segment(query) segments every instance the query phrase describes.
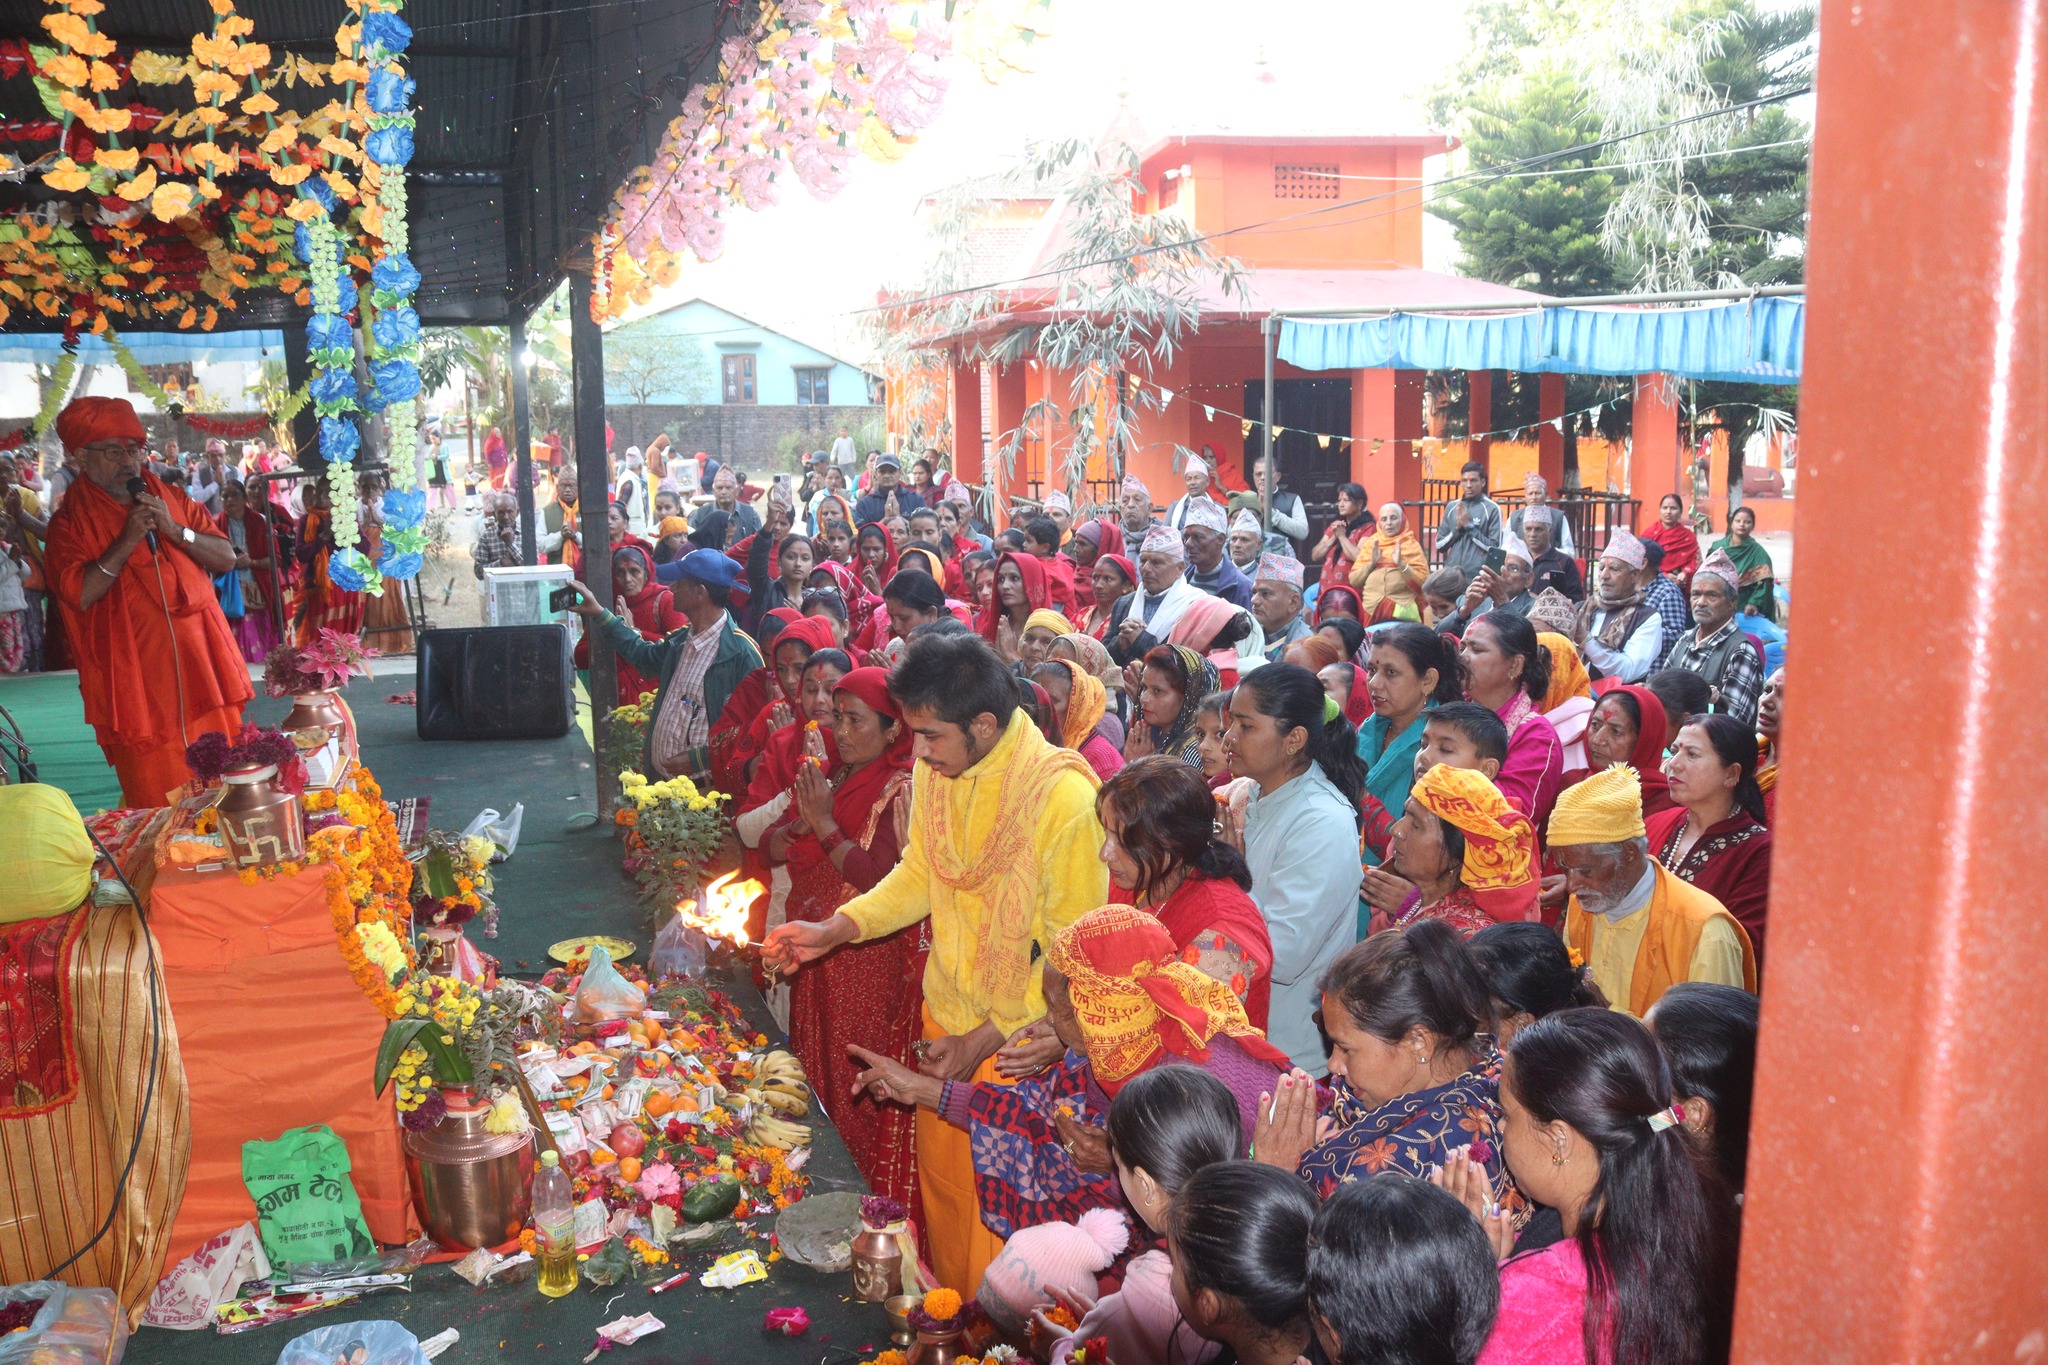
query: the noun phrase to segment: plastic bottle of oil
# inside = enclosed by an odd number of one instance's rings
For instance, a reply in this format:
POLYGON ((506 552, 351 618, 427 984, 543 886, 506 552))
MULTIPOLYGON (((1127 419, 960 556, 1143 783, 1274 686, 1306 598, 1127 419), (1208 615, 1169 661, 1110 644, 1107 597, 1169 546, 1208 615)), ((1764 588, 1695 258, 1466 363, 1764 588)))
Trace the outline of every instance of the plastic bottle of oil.
POLYGON ((558 1153, 551 1149, 541 1153, 541 1169, 533 1178, 531 1196, 532 1211, 538 1242, 538 1283, 541 1294, 558 1298, 572 1293, 579 1281, 574 1229, 573 1190, 568 1173, 560 1168, 558 1153))

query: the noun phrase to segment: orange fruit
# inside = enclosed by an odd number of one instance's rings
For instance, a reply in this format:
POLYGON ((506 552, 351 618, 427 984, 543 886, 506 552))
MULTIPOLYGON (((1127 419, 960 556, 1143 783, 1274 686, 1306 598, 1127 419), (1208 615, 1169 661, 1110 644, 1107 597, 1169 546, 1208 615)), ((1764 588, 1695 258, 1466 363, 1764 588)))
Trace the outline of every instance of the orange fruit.
POLYGON ((664 1091, 654 1090, 647 1095, 643 1105, 643 1110, 649 1117, 658 1117, 669 1112, 674 1106, 671 1097, 664 1091))
POLYGON ((627 1183, 637 1182, 642 1170, 642 1160, 637 1157, 620 1158, 617 1164, 619 1177, 627 1183))
POLYGON ((618 1160, 615 1154, 605 1148, 595 1148, 592 1154, 593 1164, 600 1165, 612 1163, 618 1160))

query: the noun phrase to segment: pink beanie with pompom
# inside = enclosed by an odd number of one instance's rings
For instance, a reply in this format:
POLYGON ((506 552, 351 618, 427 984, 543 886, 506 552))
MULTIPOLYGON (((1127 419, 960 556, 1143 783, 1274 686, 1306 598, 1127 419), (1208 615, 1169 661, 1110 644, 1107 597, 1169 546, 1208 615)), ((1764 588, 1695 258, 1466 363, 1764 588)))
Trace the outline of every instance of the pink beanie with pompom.
POLYGON ((1129 1227, 1121 1211, 1104 1208, 1086 1211, 1076 1223, 1053 1222, 1022 1229, 1009 1239, 1000 1255, 988 1266, 976 1297, 981 1307, 1002 1333, 1019 1339, 1027 1332, 1031 1310, 1052 1300, 1051 1286, 1091 1300, 1096 1297, 1097 1277, 1129 1245, 1129 1227))

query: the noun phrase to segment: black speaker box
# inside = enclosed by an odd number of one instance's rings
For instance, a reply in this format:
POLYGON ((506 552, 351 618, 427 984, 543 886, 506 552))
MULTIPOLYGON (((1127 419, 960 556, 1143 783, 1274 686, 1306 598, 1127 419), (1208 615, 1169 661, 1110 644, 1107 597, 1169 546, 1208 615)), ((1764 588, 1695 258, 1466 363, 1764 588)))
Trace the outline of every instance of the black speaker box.
POLYGON ((417 639, 416 730, 421 740, 476 740, 553 739, 566 735, 574 722, 573 671, 568 633, 561 625, 525 625, 423 631, 417 639))

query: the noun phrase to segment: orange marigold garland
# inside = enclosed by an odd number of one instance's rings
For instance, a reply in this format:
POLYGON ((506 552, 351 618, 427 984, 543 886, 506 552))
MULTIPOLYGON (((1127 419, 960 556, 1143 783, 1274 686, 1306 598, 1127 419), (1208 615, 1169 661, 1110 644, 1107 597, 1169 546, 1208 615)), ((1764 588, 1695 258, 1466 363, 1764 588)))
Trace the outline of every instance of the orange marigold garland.
MULTIPOLYGON (((325 863, 329 913, 339 949, 359 989, 390 1019, 402 1013, 387 966, 372 960, 358 926, 380 926, 395 941, 409 968, 416 960, 410 945, 410 893, 414 869, 400 843, 395 819, 370 771, 358 762, 334 794, 336 805, 348 823, 317 832, 308 839, 308 856, 325 863)), ((389 955, 388 943, 379 935, 378 941, 389 955)))

